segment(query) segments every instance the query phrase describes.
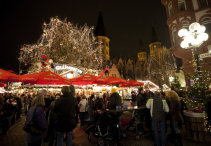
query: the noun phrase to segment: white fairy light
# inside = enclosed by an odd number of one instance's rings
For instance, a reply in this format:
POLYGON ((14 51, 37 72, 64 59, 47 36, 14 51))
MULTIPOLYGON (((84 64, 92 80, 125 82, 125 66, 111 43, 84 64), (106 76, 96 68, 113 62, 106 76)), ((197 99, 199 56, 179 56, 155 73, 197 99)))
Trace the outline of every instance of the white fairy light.
POLYGON ((20 64, 26 63, 32 65, 36 63, 41 61, 41 56, 44 54, 54 61, 54 63, 60 63, 75 64, 78 66, 95 69, 102 69, 103 65, 103 57, 101 44, 96 41, 93 31, 93 27, 89 27, 85 25, 81 27, 75 26, 70 22, 65 21, 67 20, 61 21, 56 17, 54 18, 50 18, 50 22, 48 24, 44 22, 43 27, 43 33, 37 43, 30 45, 25 45, 21 49, 19 58, 20 64), (96 55, 98 57, 92 57, 96 55), (81 64, 77 64, 78 61, 81 64))

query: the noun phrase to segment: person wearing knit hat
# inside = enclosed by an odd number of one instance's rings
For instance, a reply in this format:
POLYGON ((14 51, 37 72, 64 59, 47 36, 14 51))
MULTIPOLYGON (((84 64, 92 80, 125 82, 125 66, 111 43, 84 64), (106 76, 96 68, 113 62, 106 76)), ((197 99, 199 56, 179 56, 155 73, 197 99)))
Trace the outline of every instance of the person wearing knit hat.
POLYGON ((121 106, 121 98, 119 94, 118 93, 116 88, 112 88, 111 91, 110 100, 109 98, 108 108, 112 110, 115 110, 116 108, 116 106, 121 106))
MULTIPOLYGON (((121 110, 121 97, 118 93, 116 88, 112 88, 110 97, 108 105, 108 109, 113 110, 121 110)), ((118 112, 115 112, 115 117, 112 118, 114 118, 119 121, 118 122, 119 127, 117 131, 115 131, 119 133, 115 136, 114 140, 117 144, 118 146, 119 142, 119 136, 116 136, 120 134, 120 130, 121 124, 120 115, 122 115, 118 112)))
POLYGON ((113 93, 117 92, 117 89, 116 88, 112 88, 111 91, 111 93, 113 93))

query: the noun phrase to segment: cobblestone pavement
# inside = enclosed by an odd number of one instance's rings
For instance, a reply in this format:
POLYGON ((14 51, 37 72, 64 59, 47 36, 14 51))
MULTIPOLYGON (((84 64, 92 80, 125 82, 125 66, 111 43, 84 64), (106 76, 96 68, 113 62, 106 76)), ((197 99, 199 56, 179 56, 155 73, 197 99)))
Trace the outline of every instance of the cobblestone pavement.
MULTIPOLYGON (((11 126, 9 130, 8 131, 7 135, 4 136, 0 136, 0 146, 26 146, 26 142, 25 133, 22 129, 24 122, 25 118, 23 115, 20 120, 16 121, 15 125, 11 126)), ((154 143, 152 138, 153 137, 148 134, 145 134, 145 135, 140 138, 142 139, 137 140, 135 139, 135 135, 132 133, 131 132, 127 139, 122 139, 120 143, 121 143, 122 146, 154 146, 154 143)), ((92 143, 91 143, 88 141, 87 136, 83 129, 81 129, 78 125, 76 129, 75 127, 73 134, 74 134, 73 145, 74 146, 94 146, 96 145, 96 141, 94 138, 92 143)), ((193 142, 192 140, 188 140, 184 138, 183 137, 183 142, 184 146, 207 146, 211 145, 211 138, 209 138, 209 142, 199 143, 193 142)), ((173 146, 173 144, 167 140, 167 146, 173 146)), ((47 146, 49 144, 47 143, 43 143, 43 146, 47 146)))

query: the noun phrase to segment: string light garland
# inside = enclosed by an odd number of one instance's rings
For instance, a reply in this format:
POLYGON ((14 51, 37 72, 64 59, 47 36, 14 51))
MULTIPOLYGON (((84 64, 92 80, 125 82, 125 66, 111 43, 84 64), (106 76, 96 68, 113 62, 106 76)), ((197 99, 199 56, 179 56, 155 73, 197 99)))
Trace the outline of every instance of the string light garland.
POLYGON ((48 24, 44 22, 43 27, 43 33, 37 43, 30 45, 31 44, 26 44, 21 47, 19 57, 20 66, 21 69, 26 66, 28 66, 30 72, 40 72, 41 68, 39 68, 42 55, 45 55, 52 59, 54 63, 61 63, 70 64, 93 69, 102 69, 104 66, 104 61, 102 49, 102 42, 98 42, 95 37, 93 31, 94 27, 89 27, 85 25, 81 27, 74 25, 66 20, 61 21, 58 17, 50 18, 50 22, 48 24))

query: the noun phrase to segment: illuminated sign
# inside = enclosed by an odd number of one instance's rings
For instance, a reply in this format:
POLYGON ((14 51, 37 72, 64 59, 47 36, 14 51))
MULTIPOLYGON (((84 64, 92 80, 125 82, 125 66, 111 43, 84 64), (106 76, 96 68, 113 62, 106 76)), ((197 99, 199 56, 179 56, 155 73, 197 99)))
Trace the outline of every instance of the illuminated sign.
POLYGON ((82 70, 79 69, 72 66, 63 64, 64 65, 55 65, 55 70, 60 71, 68 70, 80 73, 81 75, 82 71, 82 70))

